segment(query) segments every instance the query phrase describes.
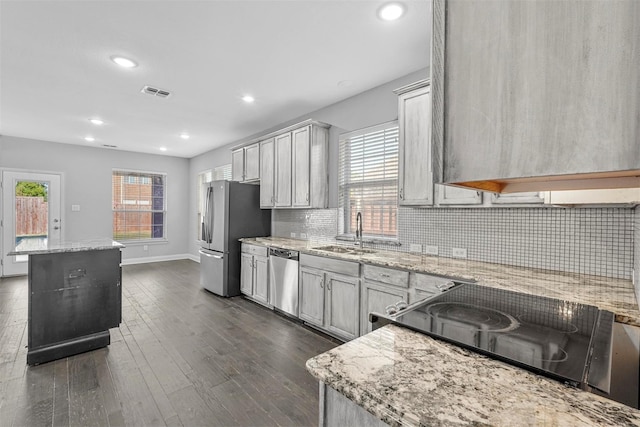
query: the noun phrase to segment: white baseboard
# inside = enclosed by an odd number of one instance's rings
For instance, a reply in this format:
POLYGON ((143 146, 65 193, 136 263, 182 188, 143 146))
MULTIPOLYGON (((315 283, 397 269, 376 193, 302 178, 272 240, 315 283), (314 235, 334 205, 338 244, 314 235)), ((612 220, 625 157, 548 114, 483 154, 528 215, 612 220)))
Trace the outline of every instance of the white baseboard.
POLYGON ((123 265, 128 265, 149 263, 189 259, 194 261, 199 262, 199 258, 191 254, 185 254, 178 254, 172 255, 158 256, 135 258, 123 259, 121 263, 123 265))

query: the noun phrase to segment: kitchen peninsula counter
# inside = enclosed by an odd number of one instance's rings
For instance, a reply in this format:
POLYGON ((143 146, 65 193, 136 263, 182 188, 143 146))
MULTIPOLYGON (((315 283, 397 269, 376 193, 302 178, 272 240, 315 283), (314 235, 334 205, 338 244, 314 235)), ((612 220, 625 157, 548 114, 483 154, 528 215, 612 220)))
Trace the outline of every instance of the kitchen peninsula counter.
POLYGON ((121 249, 125 246, 108 238, 85 241, 54 243, 26 249, 17 248, 8 255, 28 255, 28 284, 29 288, 28 315, 28 342, 27 363, 32 366, 109 345, 110 339, 109 328, 117 327, 121 320, 121 249))
POLYGON ((245 243, 294 250, 310 254, 411 271, 474 281, 481 285, 591 305, 614 313, 617 322, 640 327, 640 312, 631 280, 513 266, 461 259, 449 258, 394 251, 377 250, 373 253, 360 255, 335 253, 317 249, 330 243, 273 237, 240 239, 245 243))
MULTIPOLYGON (((547 378, 395 325, 388 325, 308 360, 306 365, 309 372, 322 383, 321 387, 331 387, 348 405, 354 403, 385 423, 395 426, 481 425, 496 426, 512 426, 516 425, 601 426, 640 425, 640 411, 599 396, 567 386, 547 378)), ((321 406, 321 423, 325 416, 334 417, 336 412, 325 413, 321 406)), ((321 405, 329 401, 321 394, 321 405)), ((338 420, 328 419, 327 424, 338 420)))

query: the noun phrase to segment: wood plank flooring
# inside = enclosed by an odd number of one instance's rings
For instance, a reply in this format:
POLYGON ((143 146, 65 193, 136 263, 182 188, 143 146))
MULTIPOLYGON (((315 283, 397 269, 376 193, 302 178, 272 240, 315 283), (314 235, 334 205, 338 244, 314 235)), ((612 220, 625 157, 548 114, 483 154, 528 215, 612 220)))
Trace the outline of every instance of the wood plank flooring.
POLYGON ((304 367, 307 359, 340 344, 335 341, 240 297, 225 299, 206 292, 199 285, 199 265, 192 260, 123 266, 123 320, 119 328, 111 329, 111 345, 105 348, 34 367, 26 366, 27 322, 27 277, 0 279, 0 426, 264 426, 315 426, 318 419, 318 385, 304 367))

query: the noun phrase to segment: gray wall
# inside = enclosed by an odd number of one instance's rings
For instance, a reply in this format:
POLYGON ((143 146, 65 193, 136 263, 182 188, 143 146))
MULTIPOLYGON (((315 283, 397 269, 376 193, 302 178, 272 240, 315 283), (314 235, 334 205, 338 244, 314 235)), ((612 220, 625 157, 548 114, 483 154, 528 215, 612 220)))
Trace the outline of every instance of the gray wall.
POLYGON ((329 163, 329 203, 331 207, 337 207, 337 177, 338 137, 342 133, 398 119, 397 96, 392 90, 428 77, 430 72, 427 68, 417 71, 324 108, 279 124, 239 141, 235 141, 223 147, 213 150, 191 159, 189 183, 193 183, 191 187, 189 206, 189 241, 190 253, 194 256, 198 255, 197 232, 197 189, 195 185, 197 181, 197 175, 203 171, 231 162, 231 148, 250 140, 307 119, 312 119, 331 124, 329 147, 330 152, 329 163))
POLYGON ((188 252, 186 235, 189 200, 188 193, 185 189, 189 188, 189 160, 175 157, 136 153, 93 147, 57 143, 6 136, 0 136, 0 168, 47 172, 58 172, 63 174, 62 190, 63 204, 63 232, 66 240, 112 237, 112 178, 112 169, 128 169, 153 172, 167 173, 167 243, 148 244, 148 250, 144 251, 143 246, 130 244, 123 252, 123 260, 147 257, 182 257, 188 252), (71 212, 71 204, 79 204, 82 209, 78 212, 71 212))

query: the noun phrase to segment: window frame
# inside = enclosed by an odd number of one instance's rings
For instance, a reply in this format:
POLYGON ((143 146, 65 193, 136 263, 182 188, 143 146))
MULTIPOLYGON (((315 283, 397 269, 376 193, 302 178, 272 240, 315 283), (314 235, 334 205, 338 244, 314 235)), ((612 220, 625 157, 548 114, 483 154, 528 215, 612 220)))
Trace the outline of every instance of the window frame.
MULTIPOLYGON (((168 243, 167 215, 168 213, 167 172, 134 170, 130 169, 112 168, 112 195, 111 199, 112 209, 112 238, 117 241, 126 243, 130 245, 143 244, 164 243, 168 243), (128 184, 128 185, 153 185, 153 178, 157 176, 162 177, 162 197, 163 205, 162 209, 153 209, 153 202, 147 205, 143 204, 136 204, 136 206, 149 206, 149 209, 138 209, 134 210, 128 209, 116 209, 114 206, 115 197, 114 186, 114 178, 118 175, 123 177, 120 185, 128 184), (147 213, 151 213, 151 233, 153 236, 153 221, 154 213, 162 213, 162 237, 155 237, 128 238, 124 239, 120 238, 116 238, 115 229, 115 217, 117 213, 147 213), (136 176, 136 184, 129 184, 129 176, 136 176), (149 184, 142 183, 148 180, 149 184)), ((122 191, 120 199, 124 200, 122 191)))
MULTIPOLYGON (((338 148, 338 177, 337 181, 338 193, 338 234, 337 239, 351 240, 355 239, 355 230, 351 229, 350 219, 351 215, 351 199, 348 195, 348 190, 355 188, 380 187, 387 184, 396 188, 390 192, 394 194, 393 214, 395 218, 395 235, 368 232, 363 229, 363 237, 365 241, 387 243, 399 243, 399 229, 398 224, 399 202, 398 198, 399 178, 399 124, 398 120, 391 121, 345 133, 339 135, 338 148), (344 151, 348 149, 344 147, 350 139, 363 138, 367 135, 382 131, 393 131, 396 135, 395 139, 396 147, 391 147, 391 153, 395 150, 397 162, 395 178, 387 178, 365 181, 355 181, 347 182, 346 178, 349 172, 349 168, 346 162, 350 155, 344 151)), ((363 164, 367 162, 367 157, 365 153, 363 164)), ((380 199, 381 202, 385 202, 389 199, 380 199)), ((388 142, 384 141, 385 149, 388 142)), ((382 227, 376 231, 383 231, 382 227)))

